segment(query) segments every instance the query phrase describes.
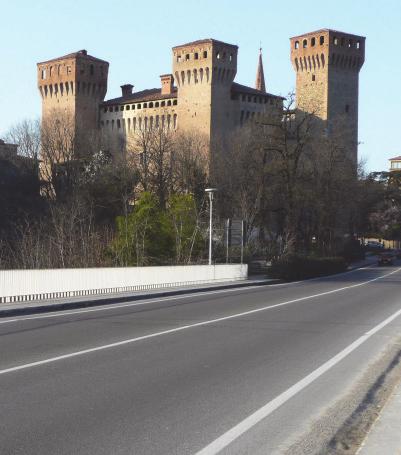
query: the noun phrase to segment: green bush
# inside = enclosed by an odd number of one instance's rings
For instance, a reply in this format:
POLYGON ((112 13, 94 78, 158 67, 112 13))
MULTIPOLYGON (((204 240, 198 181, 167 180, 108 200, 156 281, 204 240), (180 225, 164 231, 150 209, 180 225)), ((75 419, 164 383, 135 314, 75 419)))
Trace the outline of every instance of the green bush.
POLYGON ((347 266, 346 261, 341 257, 310 257, 293 255, 295 256, 285 256, 273 261, 269 273, 274 278, 283 279, 289 281, 309 278, 328 275, 342 272, 346 270, 347 266))

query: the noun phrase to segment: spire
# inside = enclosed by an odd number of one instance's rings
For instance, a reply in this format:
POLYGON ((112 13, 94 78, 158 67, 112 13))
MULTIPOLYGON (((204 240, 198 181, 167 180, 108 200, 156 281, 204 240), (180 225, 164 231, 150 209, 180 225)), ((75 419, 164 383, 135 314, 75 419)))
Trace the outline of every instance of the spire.
POLYGON ((260 47, 259 51, 259 56, 257 72, 256 77, 255 88, 263 92, 266 92, 265 82, 263 66, 262 55, 262 48, 260 47))

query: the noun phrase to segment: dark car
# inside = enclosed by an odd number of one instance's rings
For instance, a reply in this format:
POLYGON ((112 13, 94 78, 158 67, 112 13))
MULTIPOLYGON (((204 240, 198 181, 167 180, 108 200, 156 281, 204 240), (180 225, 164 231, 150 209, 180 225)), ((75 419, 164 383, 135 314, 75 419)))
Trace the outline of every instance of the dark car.
POLYGON ((379 266, 384 265, 393 265, 394 261, 394 257, 393 253, 385 252, 387 253, 382 253, 378 255, 378 264, 379 266))

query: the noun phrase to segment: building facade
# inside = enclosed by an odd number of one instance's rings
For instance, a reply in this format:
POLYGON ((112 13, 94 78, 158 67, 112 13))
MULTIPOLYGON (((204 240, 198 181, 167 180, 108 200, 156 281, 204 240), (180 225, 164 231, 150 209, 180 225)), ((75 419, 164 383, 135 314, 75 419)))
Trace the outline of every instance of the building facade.
POLYGON ((400 171, 401 173, 401 156, 397 156, 389 159, 390 164, 389 169, 390 173, 392 171, 400 171))
MULTIPOLYGON (((204 135, 211 146, 242 125, 271 113, 281 115, 283 106, 283 97, 266 92, 262 58, 260 53, 255 88, 236 83, 238 46, 213 39, 204 39, 172 47, 172 72, 160 75, 160 87, 135 92, 133 84, 127 83, 121 86, 121 97, 105 100, 109 64, 105 61, 91 56, 84 50, 37 64, 38 84, 43 106, 43 121, 52 116, 55 109, 69 111, 74 117, 77 137, 86 135, 91 129, 100 130, 110 149, 115 153, 123 151, 128 137, 140 131, 161 127, 173 131, 196 131, 204 135)), ((358 87, 359 73, 364 61, 365 38, 358 36, 324 29, 291 38, 291 60, 296 73, 296 100, 298 109, 314 113, 328 129, 333 128, 337 119, 346 119, 348 131, 346 141, 356 161, 358 137, 358 87)))

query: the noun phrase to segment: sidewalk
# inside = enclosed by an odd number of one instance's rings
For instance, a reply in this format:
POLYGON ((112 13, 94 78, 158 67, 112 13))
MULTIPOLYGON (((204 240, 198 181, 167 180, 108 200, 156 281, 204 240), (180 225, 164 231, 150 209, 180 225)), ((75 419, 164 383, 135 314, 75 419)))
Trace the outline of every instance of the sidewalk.
POLYGON ((207 283, 200 285, 181 286, 156 289, 145 291, 111 293, 100 295, 91 295, 56 299, 38 300, 28 302, 0 303, 0 317, 6 317, 64 310, 111 304, 146 299, 204 292, 247 287, 267 285, 279 282, 279 280, 265 278, 258 276, 252 276, 245 280, 229 281, 222 281, 207 283))
POLYGON ((362 444, 361 448, 358 450, 357 455, 397 455, 401 454, 401 382, 400 382, 389 398, 382 411, 362 444))
MULTIPOLYGON (((65 310, 117 303, 121 303, 130 301, 194 293, 245 287, 279 283, 282 280, 266 278, 262 275, 251 276, 246 280, 213 282, 200 285, 196 285, 162 288, 143 291, 112 293, 100 295, 91 295, 65 298, 29 301, 30 302, 4 303, 0 304, 0 318, 21 315, 25 315, 46 312, 65 310)), ((352 265, 348 267, 348 271, 376 264, 378 258, 368 257, 367 259, 353 263, 352 265)))

